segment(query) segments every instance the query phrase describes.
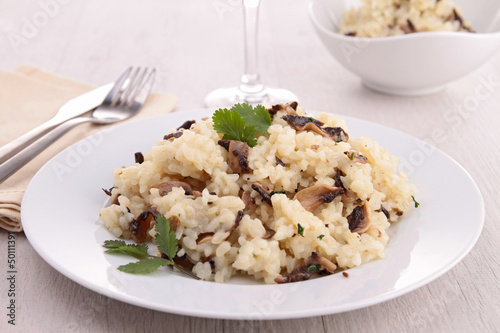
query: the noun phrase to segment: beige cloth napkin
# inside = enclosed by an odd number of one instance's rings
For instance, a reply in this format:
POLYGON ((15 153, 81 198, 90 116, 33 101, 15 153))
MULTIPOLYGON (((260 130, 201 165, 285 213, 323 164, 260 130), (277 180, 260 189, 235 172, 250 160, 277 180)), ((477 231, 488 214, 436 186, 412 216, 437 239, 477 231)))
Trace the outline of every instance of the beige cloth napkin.
MULTIPOLYGON (((13 72, 0 71, 0 147, 51 118, 65 102, 93 88, 92 86, 53 74, 32 66, 21 66, 13 72)), ((0 227, 10 231, 18 232, 22 231, 22 227, 20 214, 22 197, 27 186, 34 174, 54 155, 66 147, 90 135, 113 125, 106 126, 89 124, 83 124, 76 127, 39 155, 0 185, 0 227)), ((177 98, 169 94, 152 93, 139 113, 128 121, 166 113, 172 111, 177 103, 177 98)), ((109 78, 111 82, 118 78, 109 78)))

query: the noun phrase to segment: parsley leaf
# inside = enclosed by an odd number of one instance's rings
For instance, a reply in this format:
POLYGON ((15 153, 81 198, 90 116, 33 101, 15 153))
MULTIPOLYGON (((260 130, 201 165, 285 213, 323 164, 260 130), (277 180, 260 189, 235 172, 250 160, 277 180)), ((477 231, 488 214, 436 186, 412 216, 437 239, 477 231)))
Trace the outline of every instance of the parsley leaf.
POLYGON ((212 118, 214 123, 213 128, 219 133, 224 134, 224 140, 235 140, 245 142, 251 147, 255 146, 257 142, 256 138, 257 132, 254 126, 248 126, 243 119, 241 115, 236 112, 225 109, 219 109, 213 114, 212 118))
POLYGON ((256 130, 257 133, 261 133, 268 134, 268 129, 271 124, 271 119, 270 115, 268 111, 264 106, 260 105, 253 107, 248 104, 245 103, 241 104, 235 104, 230 110, 236 112, 240 115, 247 125, 253 126, 256 130))
POLYGON ((151 259, 146 259, 124 265, 118 267, 119 270, 127 273, 138 274, 145 274, 150 273, 156 270, 160 267, 169 265, 169 262, 164 260, 160 258, 149 258, 151 259))
POLYGON ((119 248, 117 247, 125 246, 126 244, 124 241, 120 240, 106 240, 102 246, 108 249, 119 248))
POLYGON ((319 240, 323 240, 321 239, 326 235, 322 234, 317 237, 319 240))
MULTIPOLYGON (((128 245, 123 242, 126 245, 118 246, 114 246, 113 248, 109 248, 108 246, 108 251, 104 251, 107 253, 114 254, 114 253, 127 254, 135 257, 139 259, 149 256, 147 252, 149 247, 145 244, 138 244, 140 245, 132 244, 128 244, 128 245)), ((106 241, 104 246, 105 247, 106 247, 106 241)), ((112 241, 107 241, 107 242, 111 242, 112 241)))
POLYGON ((176 264, 173 259, 176 255, 179 249, 177 240, 175 234, 170 228, 170 222, 163 215, 159 214, 156 218, 156 224, 155 228, 157 232, 155 236, 159 251, 166 255, 168 259, 148 254, 148 246, 145 244, 127 244, 123 241, 119 240, 108 240, 104 242, 103 247, 107 248, 106 253, 115 254, 125 254, 130 255, 142 260, 119 266, 118 269, 126 273, 141 274, 151 273, 160 267, 169 265, 174 266, 181 271, 199 281, 200 278, 191 272, 176 264), (143 258, 150 257, 147 259, 143 258))
POLYGON ((166 255, 168 259, 172 259, 176 256, 178 249, 178 242, 176 238, 175 234, 170 228, 170 222, 163 215, 159 214, 156 219, 156 223, 155 228, 157 233, 155 237, 158 246, 158 250, 166 255))
POLYGON ((411 196, 413 201, 414 201, 415 205, 415 208, 418 208, 420 204, 421 203, 418 203, 415 199, 413 195, 411 196))
POLYGON ((248 104, 244 103, 234 105, 230 110, 226 109, 220 109, 214 112, 212 119, 214 123, 213 127, 218 133, 223 134, 225 140, 235 140, 247 143, 250 147, 254 147, 257 143, 257 133, 269 134, 268 129, 272 121, 271 117, 267 109, 263 105, 258 105, 254 107, 248 104))
POLYGON ((300 223, 297 225, 298 229, 298 234, 302 236, 303 237, 304 237, 303 232, 304 234, 304 227, 301 226, 300 223))

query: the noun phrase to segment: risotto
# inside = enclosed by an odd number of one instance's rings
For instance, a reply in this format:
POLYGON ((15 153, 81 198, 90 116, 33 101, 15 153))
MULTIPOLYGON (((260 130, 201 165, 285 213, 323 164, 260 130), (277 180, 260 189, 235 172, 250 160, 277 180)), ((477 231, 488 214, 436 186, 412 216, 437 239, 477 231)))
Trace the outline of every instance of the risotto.
POLYGON ((409 182, 407 176, 397 171, 397 159, 375 141, 369 137, 349 138, 347 124, 335 115, 327 113, 310 116, 295 103, 276 105, 268 110, 273 118, 267 134, 259 134, 256 145, 252 147, 243 142, 225 139, 215 130, 213 120, 209 118, 187 122, 176 130, 171 130, 144 155, 140 154, 134 165, 114 169, 114 187, 110 192, 112 204, 99 212, 100 219, 114 236, 146 243, 155 235, 155 223, 153 219, 144 237, 138 239, 133 227, 135 221, 146 213, 161 214, 168 218, 179 242, 178 258, 190 263, 189 269, 201 279, 222 282, 229 280, 235 274, 249 275, 268 283, 279 283, 305 280, 316 274, 328 274, 348 269, 384 257, 384 250, 389 240, 387 229, 415 204, 416 187, 409 182))
POLYGON ((378 37, 391 36, 424 31, 460 31, 473 32, 468 21, 462 18, 461 9, 453 5, 452 1, 446 0, 363 0, 363 4, 359 7, 351 9, 343 13, 340 30, 340 33, 350 36, 367 37, 378 37))

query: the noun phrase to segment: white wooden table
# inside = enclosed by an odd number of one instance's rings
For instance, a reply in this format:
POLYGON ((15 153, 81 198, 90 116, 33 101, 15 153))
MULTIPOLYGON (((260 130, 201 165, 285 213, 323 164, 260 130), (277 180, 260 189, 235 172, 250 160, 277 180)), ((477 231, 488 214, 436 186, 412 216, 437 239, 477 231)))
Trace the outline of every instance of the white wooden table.
MULTIPOLYGON (((305 0, 269 0, 262 3, 260 33, 260 72, 264 83, 290 89, 298 95, 302 105, 309 109, 327 111, 362 118, 398 129, 432 143, 432 129, 443 128, 446 139, 433 143, 460 163, 476 181, 485 199, 486 221, 481 238, 467 257, 449 272, 422 288, 393 300, 356 311, 313 318, 256 322, 208 319, 180 316, 141 308, 102 296, 75 283, 59 273, 38 256, 23 234, 16 235, 16 250, 18 265, 16 327, 7 324, 7 233, 0 230, 0 332, 258 332, 496 332, 500 331, 500 233, 498 192, 500 188, 500 53, 469 76, 449 85, 445 91, 431 96, 410 98, 382 95, 364 88, 358 78, 349 73, 331 58, 315 35, 308 19, 305 0), (474 98, 476 89, 487 89, 488 95, 465 107, 474 98)), ((30 63, 60 74, 97 85, 113 79, 128 65, 150 65, 159 68, 156 90, 176 94, 180 100, 177 111, 203 107, 203 97, 213 89, 238 83, 242 70, 242 8, 237 0, 151 0, 137 1, 1 0, 0 5, 0 69, 11 70, 22 64, 30 63), (24 37, 16 43, 11 41, 13 32, 24 37), (29 30, 28 23, 39 25, 29 30)))

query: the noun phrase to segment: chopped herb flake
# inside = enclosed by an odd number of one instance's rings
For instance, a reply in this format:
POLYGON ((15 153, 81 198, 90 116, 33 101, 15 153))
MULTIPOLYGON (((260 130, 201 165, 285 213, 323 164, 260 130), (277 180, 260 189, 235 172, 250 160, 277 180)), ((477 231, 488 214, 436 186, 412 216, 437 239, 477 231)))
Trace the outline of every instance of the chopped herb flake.
POLYGON ((413 195, 411 196, 413 201, 414 201, 415 207, 416 208, 418 208, 420 204, 421 203, 418 203, 415 199, 413 195))
POLYGON ((303 232, 304 234, 304 227, 301 226, 299 222, 298 227, 298 234, 302 236, 303 237, 304 237, 303 232))
POLYGON ((270 196, 274 195, 275 194, 286 194, 286 191, 284 190, 280 191, 272 191, 270 192, 270 196))
POLYGON ((321 269, 321 265, 319 264, 313 264, 307 267, 307 272, 319 272, 321 269))
POLYGON ((322 234, 317 237, 319 240, 323 240, 321 239, 326 235, 322 234))

